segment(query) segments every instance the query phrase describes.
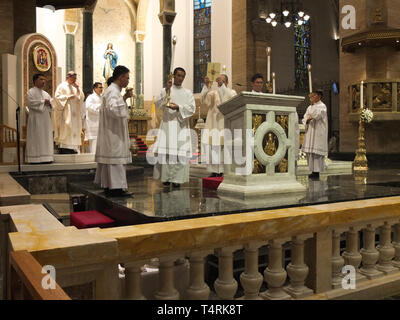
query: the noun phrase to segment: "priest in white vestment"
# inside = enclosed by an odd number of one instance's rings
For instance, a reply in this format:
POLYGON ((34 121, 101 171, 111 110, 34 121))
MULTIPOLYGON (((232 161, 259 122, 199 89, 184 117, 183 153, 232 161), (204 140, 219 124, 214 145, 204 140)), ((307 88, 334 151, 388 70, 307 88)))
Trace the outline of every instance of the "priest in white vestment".
POLYGON ((209 164, 207 167, 207 171, 211 173, 213 177, 222 176, 224 171, 224 164, 223 157, 224 153, 223 149, 224 141, 224 131, 225 127, 223 114, 219 111, 218 106, 237 95, 236 91, 228 88, 229 81, 227 75, 221 74, 216 80, 218 86, 218 90, 211 90, 210 85, 210 81, 208 77, 205 78, 205 83, 201 92, 202 100, 202 104, 206 106, 208 110, 206 121, 205 130, 202 135, 202 143, 203 147, 202 154, 202 162, 209 164))
POLYGON ((96 151, 97 138, 99 125, 99 118, 100 108, 102 104, 103 99, 102 98, 103 86, 100 82, 96 82, 93 87, 94 92, 88 96, 85 102, 86 116, 86 122, 85 141, 89 141, 89 153, 95 153, 96 151))
POLYGON ((127 87, 129 83, 129 69, 123 66, 117 66, 114 71, 112 78, 112 82, 103 95, 103 102, 100 109, 98 137, 95 160, 98 164, 95 179, 95 183, 101 186, 105 191, 106 196, 114 197, 131 196, 132 194, 123 190, 128 188, 126 174, 126 165, 132 162, 132 156, 130 150, 130 140, 128 126, 128 107, 126 103, 127 99, 133 96, 133 91, 128 89, 123 97, 120 90, 127 87))
POLYGON ((70 71, 67 75, 67 80, 58 86, 54 98, 55 108, 53 126, 54 124, 54 140, 58 146, 61 154, 75 154, 79 152, 79 148, 81 145, 82 121, 82 112, 84 109, 84 94, 80 88, 76 81, 77 77, 76 72, 70 71))
POLYGON ((328 156, 328 128, 327 107, 321 100, 323 96, 323 91, 317 90, 310 95, 310 99, 311 105, 308 107, 303 119, 303 124, 305 125, 306 131, 305 137, 302 149, 305 154, 306 152, 309 168, 311 172, 310 178, 318 178, 320 173, 325 171, 326 169, 325 157, 328 156))
POLYGON ((192 92, 181 86, 186 76, 186 71, 181 68, 176 68, 174 72, 174 83, 170 80, 155 101, 155 105, 163 111, 162 119, 154 148, 154 153, 157 159, 157 162, 154 167, 154 179, 161 180, 166 187, 172 183, 174 187, 178 187, 184 183, 189 182, 189 162, 192 156, 192 144, 190 130, 190 119, 196 111, 195 100, 192 92), (170 107, 167 106, 167 91, 170 90, 170 107))
POLYGON ((29 112, 27 126, 26 157, 26 162, 31 164, 50 163, 54 161, 53 127, 51 118, 52 108, 51 97, 44 89, 47 80, 43 74, 36 74, 33 78, 34 87, 29 90, 26 95, 26 101, 29 112))

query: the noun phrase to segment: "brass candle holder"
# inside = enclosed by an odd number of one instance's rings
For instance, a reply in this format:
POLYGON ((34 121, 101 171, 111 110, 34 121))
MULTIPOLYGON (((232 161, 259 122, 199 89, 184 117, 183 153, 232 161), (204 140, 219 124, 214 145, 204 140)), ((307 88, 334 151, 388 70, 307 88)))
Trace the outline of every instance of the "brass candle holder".
POLYGON ((359 128, 358 147, 354 161, 354 171, 357 172, 367 172, 368 170, 368 161, 366 155, 365 133, 365 126, 363 121, 361 117, 361 114, 364 108, 365 107, 361 107, 360 110, 359 128))

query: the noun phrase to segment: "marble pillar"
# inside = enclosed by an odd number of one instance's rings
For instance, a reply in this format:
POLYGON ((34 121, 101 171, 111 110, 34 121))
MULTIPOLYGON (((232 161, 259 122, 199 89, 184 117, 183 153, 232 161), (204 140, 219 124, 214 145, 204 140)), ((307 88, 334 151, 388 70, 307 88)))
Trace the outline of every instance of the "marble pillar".
POLYGON ((163 26, 163 58, 164 56, 163 63, 163 83, 164 87, 165 87, 171 67, 172 43, 172 27, 175 17, 177 13, 173 11, 166 10, 162 10, 159 15, 160 22, 163 26))
POLYGON ((136 103, 136 107, 139 108, 140 106, 140 95, 145 93, 144 92, 144 54, 143 56, 144 50, 144 46, 145 32, 140 31, 136 31, 135 33, 136 43, 136 56, 135 60, 136 70, 135 69, 136 75, 135 81, 136 103))
POLYGON ((64 26, 64 31, 66 35, 66 60, 65 62, 66 72, 68 72, 72 70, 75 70, 75 35, 79 25, 78 24, 77 22, 69 21, 65 21, 64 26))
POLYGON ((83 42, 82 46, 83 52, 82 51, 83 61, 83 89, 85 96, 92 93, 93 89, 93 13, 95 5, 83 9, 83 42))

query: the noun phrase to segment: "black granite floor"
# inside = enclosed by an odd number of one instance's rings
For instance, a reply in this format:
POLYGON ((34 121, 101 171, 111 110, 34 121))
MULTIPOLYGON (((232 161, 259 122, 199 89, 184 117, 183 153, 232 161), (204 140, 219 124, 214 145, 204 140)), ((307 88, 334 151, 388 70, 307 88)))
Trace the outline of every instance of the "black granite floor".
POLYGON ((219 196, 217 191, 202 188, 202 179, 193 178, 179 189, 166 188, 158 181, 152 179, 150 170, 146 170, 144 175, 128 178, 129 190, 135 194, 132 198, 109 198, 105 197, 103 190, 94 186, 91 181, 70 184, 68 189, 88 195, 89 199, 89 208, 98 210, 116 219, 119 225, 139 224, 163 221, 228 214, 288 207, 303 206, 326 203, 349 201, 364 199, 394 196, 400 195, 400 169, 376 169, 369 171, 366 178, 349 175, 341 175, 323 176, 318 180, 311 180, 306 176, 298 176, 298 181, 308 188, 305 192, 292 194, 282 194, 259 197, 245 201, 235 198, 227 198, 219 196))

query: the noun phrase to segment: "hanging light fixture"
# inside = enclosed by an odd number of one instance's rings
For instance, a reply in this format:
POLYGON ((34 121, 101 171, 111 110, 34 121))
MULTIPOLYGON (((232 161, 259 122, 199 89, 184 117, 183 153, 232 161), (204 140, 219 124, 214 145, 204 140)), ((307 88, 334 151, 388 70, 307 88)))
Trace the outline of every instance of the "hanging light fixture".
POLYGON ((273 4, 262 17, 260 14, 260 18, 275 27, 279 24, 284 25, 287 29, 293 26, 297 25, 301 26, 307 22, 311 19, 310 15, 303 9, 301 1, 297 0, 280 0, 280 11, 273 4))

